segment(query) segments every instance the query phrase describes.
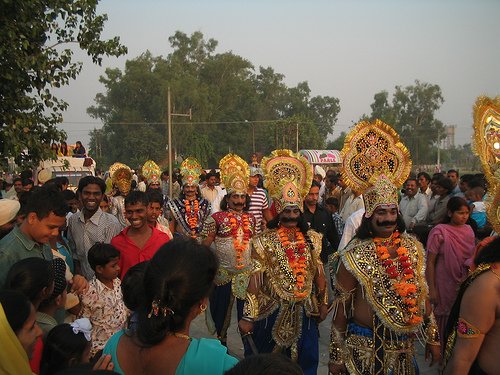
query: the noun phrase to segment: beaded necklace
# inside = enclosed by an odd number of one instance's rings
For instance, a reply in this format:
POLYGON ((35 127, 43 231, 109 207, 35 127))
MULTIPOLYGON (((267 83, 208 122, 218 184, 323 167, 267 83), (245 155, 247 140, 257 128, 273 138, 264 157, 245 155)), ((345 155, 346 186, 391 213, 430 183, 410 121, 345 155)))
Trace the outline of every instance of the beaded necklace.
POLYGON ((279 239, 287 257, 289 266, 292 271, 295 281, 294 296, 301 298, 308 296, 306 291, 300 291, 305 285, 307 270, 307 259, 305 255, 306 249, 307 247, 304 236, 298 228, 285 228, 281 226, 277 231, 279 239), (293 244, 290 238, 294 239, 293 244))
POLYGON ((192 203, 192 207, 191 205, 191 201, 190 201, 186 199, 184 201, 186 212, 186 220, 188 224, 191 231, 191 236, 192 238, 196 238, 196 231, 198 224, 198 220, 199 204, 198 199, 195 199, 192 203))
POLYGON ((385 270, 387 275, 391 281, 395 292, 401 299, 405 306, 408 318, 407 322, 412 325, 420 323, 423 319, 419 314, 416 295, 418 290, 417 286, 414 282, 414 272, 407 247, 401 246, 401 241, 398 230, 387 239, 381 238, 373 238, 376 245, 376 250, 377 256, 385 270), (389 252, 389 247, 397 247, 397 258, 393 260, 389 252), (400 263, 401 269, 399 273, 396 261, 400 263))
POLYGON ((238 230, 240 226, 236 217, 232 212, 228 212, 228 216, 231 229, 231 235, 233 239, 233 246, 235 250, 236 254, 236 264, 235 268, 240 269, 244 268, 243 258, 243 254, 246 249, 250 239, 251 235, 249 215, 245 213, 241 214, 241 221, 243 232, 243 237, 241 243, 238 237, 238 230))

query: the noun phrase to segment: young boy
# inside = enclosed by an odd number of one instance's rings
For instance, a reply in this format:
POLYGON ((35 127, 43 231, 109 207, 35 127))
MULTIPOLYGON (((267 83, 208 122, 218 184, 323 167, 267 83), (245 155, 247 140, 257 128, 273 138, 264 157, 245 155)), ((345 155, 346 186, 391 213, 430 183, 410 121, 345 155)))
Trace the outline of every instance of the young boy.
POLYGON ((338 233, 339 237, 340 238, 341 238, 344 230, 344 225, 345 225, 344 221, 340 215, 338 211, 339 211, 339 201, 338 199, 333 197, 329 197, 325 202, 325 208, 331 215, 338 233))
POLYGON ((123 303, 123 299, 120 280, 118 276, 120 273, 120 253, 115 247, 109 244, 101 243, 96 243, 89 249, 88 256, 88 260, 91 267, 95 273, 95 277, 90 281, 87 291, 82 294, 81 299, 82 310, 79 317, 87 317, 91 322, 93 327, 92 332, 92 341, 91 356, 94 356, 98 351, 102 350, 107 341, 113 334, 122 329, 125 328, 128 315, 128 311, 123 303))
POLYGON ((121 280, 129 268, 143 261, 150 260, 159 248, 170 240, 169 236, 148 224, 148 212, 149 200, 146 192, 135 191, 131 191, 125 199, 125 216, 130 224, 111 240, 111 244, 120 251, 120 260, 119 264, 121 269, 120 278, 121 280))
MULTIPOLYGON (((147 193, 149 202, 147 213, 147 220, 149 225, 168 235, 171 240, 173 236, 168 226, 161 224, 160 219, 162 216, 163 209, 162 209, 164 201, 163 196, 159 191, 151 190, 147 193)), ((168 225, 168 220, 166 224, 168 225)))
POLYGON ((487 220, 486 213, 486 207, 483 199, 485 192, 484 188, 478 186, 469 189, 465 193, 466 199, 473 203, 470 204, 471 209, 471 213, 470 217, 475 220, 478 226, 478 229, 482 229, 486 224, 487 220))

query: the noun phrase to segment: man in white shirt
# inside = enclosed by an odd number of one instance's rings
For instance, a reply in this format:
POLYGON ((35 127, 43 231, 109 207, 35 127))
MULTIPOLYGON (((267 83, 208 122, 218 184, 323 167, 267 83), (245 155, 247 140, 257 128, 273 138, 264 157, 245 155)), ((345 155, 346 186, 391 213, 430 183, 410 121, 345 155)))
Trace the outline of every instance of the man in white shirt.
POLYGON ((418 192, 417 180, 413 178, 409 178, 405 184, 405 194, 400 201, 399 208, 404 220, 407 230, 412 230, 415 225, 426 220, 428 212, 428 204, 426 195, 418 192))

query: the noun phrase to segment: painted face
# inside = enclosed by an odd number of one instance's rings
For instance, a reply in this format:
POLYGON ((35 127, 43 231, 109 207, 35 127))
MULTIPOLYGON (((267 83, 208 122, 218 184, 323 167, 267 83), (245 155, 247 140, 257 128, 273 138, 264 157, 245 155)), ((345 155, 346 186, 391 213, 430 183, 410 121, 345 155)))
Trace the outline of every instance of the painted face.
POLYGON ((37 213, 32 212, 27 215, 26 221, 27 219, 29 226, 29 234, 34 241, 39 243, 44 244, 48 243, 51 238, 57 238, 59 233, 59 228, 65 226, 66 222, 66 216, 57 216, 51 211, 48 216, 40 220, 36 214, 37 213))
POLYGON ((138 202, 139 203, 125 205, 125 217, 130 223, 131 228, 137 229, 141 229, 143 226, 147 225, 147 215, 148 207, 143 204, 138 202))
POLYGON ((279 216, 281 225, 286 228, 293 228, 297 226, 299 217, 301 213, 299 208, 295 206, 290 206, 283 209, 279 216))
POLYGON ((152 224, 156 223, 156 222, 158 218, 162 213, 162 208, 159 202, 150 202, 148 206, 148 213, 147 211, 148 218, 148 222, 152 224))
POLYGON ((236 192, 230 194, 227 200, 228 204, 228 208, 238 212, 242 212, 246 205, 246 194, 236 193, 236 192))
POLYGON ((458 210, 453 212, 449 211, 448 210, 448 214, 450 218, 450 224, 455 225, 457 226, 466 224, 470 214, 470 211, 468 206, 463 206, 458 210))
POLYGON ((386 238, 392 235, 395 230, 397 226, 397 222, 398 208, 394 205, 389 206, 380 206, 376 208, 371 218, 370 217, 372 227, 375 237, 386 238))
POLYGON ((319 197, 319 187, 315 186, 314 186, 310 188, 309 192, 306 196, 305 199, 306 205, 310 206, 314 206, 317 204, 319 197))
POLYGON ((185 185, 183 189, 184 194, 186 198, 187 199, 191 201, 192 200, 196 199, 197 193, 197 187, 192 185, 185 185))
POLYGON ((121 258, 117 257, 112 259, 104 266, 100 266, 96 267, 96 272, 98 272, 101 277, 106 280, 113 280, 119 276, 121 268, 120 270, 119 261, 120 259, 121 258))
POLYGON ((408 180, 405 186, 405 192, 407 196, 411 197, 415 196, 418 190, 417 189, 417 185, 416 181, 412 180, 408 180))
POLYGON ((31 310, 30 314, 28 318, 25 322, 22 327, 16 334, 19 341, 26 352, 29 358, 31 358, 35 344, 38 338, 42 335, 42 331, 36 322, 36 315, 35 308, 31 304, 31 310))

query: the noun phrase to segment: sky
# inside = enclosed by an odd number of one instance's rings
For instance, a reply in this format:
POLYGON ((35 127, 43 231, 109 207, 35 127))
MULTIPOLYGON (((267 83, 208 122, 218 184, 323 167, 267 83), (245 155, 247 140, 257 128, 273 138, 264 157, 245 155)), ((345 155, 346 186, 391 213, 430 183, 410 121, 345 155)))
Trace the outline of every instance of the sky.
POLYGON ((472 106, 479 95, 500 96, 500 21, 500 0, 345 0, 245 0, 101 0, 97 12, 109 15, 102 37, 119 36, 122 43, 128 47, 128 55, 118 58, 105 58, 101 67, 94 65, 81 51, 76 51, 75 59, 84 63, 80 76, 68 86, 58 90, 56 94, 70 104, 61 127, 67 132, 69 143, 79 140, 88 145, 90 129, 102 127, 102 123, 86 115, 86 109, 94 103, 95 94, 105 91, 99 80, 106 67, 123 69, 126 61, 134 58, 148 50, 155 56, 167 56, 172 50, 167 39, 178 30, 189 35, 200 30, 206 39, 212 38, 218 41, 217 53, 230 51, 250 61, 258 72, 258 66, 269 67, 285 76, 285 83, 290 87, 307 80, 312 95, 332 96, 339 99, 341 109, 332 139, 355 124, 363 114, 370 114, 374 93, 385 90, 392 95, 395 86, 406 86, 414 84, 416 79, 441 86, 444 102, 435 117, 447 125, 455 125, 455 144, 471 143, 472 127, 472 106))

